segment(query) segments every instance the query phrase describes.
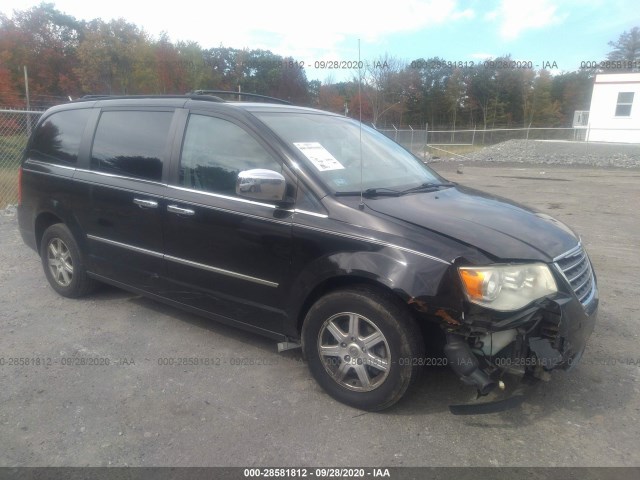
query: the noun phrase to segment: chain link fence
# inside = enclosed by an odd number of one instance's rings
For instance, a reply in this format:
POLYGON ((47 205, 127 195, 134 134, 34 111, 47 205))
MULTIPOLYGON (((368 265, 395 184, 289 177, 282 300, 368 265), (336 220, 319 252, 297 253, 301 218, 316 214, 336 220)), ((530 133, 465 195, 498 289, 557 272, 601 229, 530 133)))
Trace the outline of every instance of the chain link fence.
POLYGON ((586 132, 585 127, 547 128, 508 128, 482 129, 444 130, 430 130, 426 127, 415 129, 411 127, 400 129, 377 129, 382 133, 416 154, 425 158, 431 153, 436 153, 440 151, 456 150, 470 151, 511 140, 539 140, 584 141, 586 132))
POLYGON ((17 185, 17 173, 22 154, 32 129, 34 128, 42 112, 14 110, 0 110, 0 209, 3 209, 10 205, 17 203, 18 186, 17 185))
POLYGON ((415 154, 421 156, 425 155, 428 139, 428 132, 426 128, 416 129, 410 127, 407 129, 378 129, 378 131, 406 148, 415 154))
POLYGON ((433 130, 428 132, 430 145, 461 145, 484 146, 493 145, 510 140, 562 140, 566 141, 583 140, 582 133, 582 129, 569 127, 565 128, 551 128, 538 127, 534 128, 518 128, 459 130, 455 131, 449 130, 433 130))

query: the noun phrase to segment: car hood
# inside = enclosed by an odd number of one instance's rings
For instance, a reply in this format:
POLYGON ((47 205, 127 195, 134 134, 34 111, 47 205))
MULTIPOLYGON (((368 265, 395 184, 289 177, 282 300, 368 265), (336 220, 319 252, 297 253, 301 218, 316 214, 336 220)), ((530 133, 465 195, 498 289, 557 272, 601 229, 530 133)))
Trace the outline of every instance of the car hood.
POLYGON ((366 204, 371 210, 433 231, 477 248, 499 260, 532 260, 549 262, 577 245, 578 238, 567 226, 547 215, 502 198, 458 185, 437 191, 409 194, 398 197, 381 197, 366 200, 366 204))

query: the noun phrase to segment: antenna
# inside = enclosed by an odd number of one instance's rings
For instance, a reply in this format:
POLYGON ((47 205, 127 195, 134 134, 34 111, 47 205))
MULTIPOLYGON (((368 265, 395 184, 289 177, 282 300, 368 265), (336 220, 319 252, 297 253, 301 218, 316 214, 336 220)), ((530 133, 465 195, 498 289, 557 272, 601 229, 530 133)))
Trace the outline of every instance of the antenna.
POLYGON ((358 206, 360 210, 364 210, 363 193, 363 167, 362 144, 362 104, 361 85, 362 81, 361 76, 361 60, 360 39, 358 39, 358 74, 359 80, 358 84, 359 108, 359 144, 360 166, 360 202, 358 206))

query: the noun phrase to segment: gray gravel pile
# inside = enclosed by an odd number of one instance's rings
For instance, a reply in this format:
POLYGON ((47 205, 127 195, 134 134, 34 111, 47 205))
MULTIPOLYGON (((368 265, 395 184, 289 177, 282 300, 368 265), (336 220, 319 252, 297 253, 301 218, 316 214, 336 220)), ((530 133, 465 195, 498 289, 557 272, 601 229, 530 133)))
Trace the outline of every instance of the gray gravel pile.
POLYGON ((440 161, 452 161, 463 162, 470 161, 493 162, 504 162, 569 165, 584 165, 604 167, 640 167, 640 144, 616 144, 594 143, 560 141, 522 140, 509 140, 462 156, 452 155, 447 156, 445 152, 440 152, 440 161))

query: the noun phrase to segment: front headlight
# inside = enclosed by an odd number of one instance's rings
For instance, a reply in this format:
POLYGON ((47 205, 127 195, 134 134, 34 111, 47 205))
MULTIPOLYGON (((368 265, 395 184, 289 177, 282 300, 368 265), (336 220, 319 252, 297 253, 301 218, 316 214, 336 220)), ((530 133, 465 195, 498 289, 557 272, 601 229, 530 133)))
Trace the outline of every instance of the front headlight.
POLYGON ((478 267, 459 267, 459 272, 465 292, 469 301, 498 311, 508 311, 517 310, 524 307, 533 301, 550 294, 557 292, 556 283, 547 264, 530 264, 478 267))

